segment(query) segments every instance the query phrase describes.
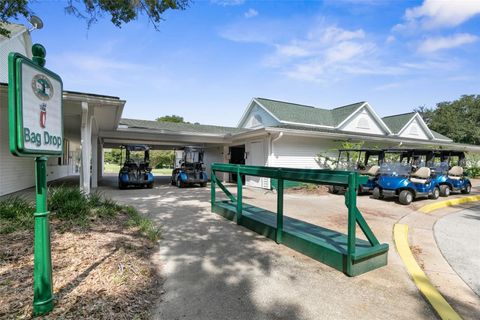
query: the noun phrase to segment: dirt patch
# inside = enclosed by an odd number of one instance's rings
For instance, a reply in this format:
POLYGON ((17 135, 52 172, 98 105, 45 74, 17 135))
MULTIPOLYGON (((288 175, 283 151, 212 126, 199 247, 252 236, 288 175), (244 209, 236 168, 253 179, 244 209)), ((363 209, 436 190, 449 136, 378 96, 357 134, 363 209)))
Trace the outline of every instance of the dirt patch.
POLYGON ((314 195, 324 195, 329 194, 328 187, 324 185, 313 185, 307 184, 309 185, 304 185, 296 187, 285 189, 285 194, 295 194, 314 195))
MULTIPOLYGON (((69 227, 63 222, 51 218, 51 230, 53 277, 55 300, 54 310, 44 319, 149 319, 151 307, 158 301, 162 291, 160 278, 151 260, 152 256, 157 249, 157 245, 142 236, 137 228, 128 225, 128 216, 122 213, 113 218, 93 220, 88 227, 69 227)), ((0 319, 31 319, 33 295, 33 230, 0 235, 0 319)))
POLYGON ((421 257, 422 251, 421 247, 420 247, 416 245, 411 245, 413 246, 410 246, 411 251, 417 262, 422 270, 424 270, 424 262, 422 258, 421 257))

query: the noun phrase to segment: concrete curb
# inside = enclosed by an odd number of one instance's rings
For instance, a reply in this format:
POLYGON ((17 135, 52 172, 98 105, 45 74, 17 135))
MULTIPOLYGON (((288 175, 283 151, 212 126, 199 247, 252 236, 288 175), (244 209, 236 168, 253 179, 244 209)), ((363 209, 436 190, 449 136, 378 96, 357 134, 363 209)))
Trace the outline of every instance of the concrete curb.
POLYGON ((441 319, 462 319, 433 285, 416 261, 410 249, 408 241, 408 225, 402 224, 395 224, 394 229, 394 238, 396 247, 399 254, 406 267, 408 272, 414 281, 417 287, 423 295, 432 306, 441 319))
POLYGON ((480 195, 474 195, 476 196, 471 196, 467 197, 452 199, 435 203, 429 204, 422 207, 417 211, 419 211, 423 213, 430 213, 436 210, 447 207, 466 203, 471 202, 480 201, 480 195))

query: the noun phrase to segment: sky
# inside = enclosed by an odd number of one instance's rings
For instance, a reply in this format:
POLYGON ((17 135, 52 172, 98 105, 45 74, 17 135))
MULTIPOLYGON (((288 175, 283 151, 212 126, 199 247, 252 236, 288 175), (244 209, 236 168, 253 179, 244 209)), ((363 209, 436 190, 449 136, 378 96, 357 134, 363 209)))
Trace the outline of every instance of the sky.
POLYGON ((282 1, 196 0, 184 11, 168 11, 156 31, 145 16, 120 28, 114 26, 107 15, 88 29, 85 21, 65 13, 66 0, 32 2, 31 9, 44 21, 44 29, 32 31, 32 40, 44 45, 47 50, 47 67, 62 76, 65 90, 117 96, 126 101, 123 117, 152 120, 160 116, 174 114, 183 116, 186 121, 235 127, 252 98, 259 97, 329 108, 366 100, 382 116, 408 112, 419 106, 431 107, 442 101, 451 101, 465 94, 479 94, 480 66, 480 0, 460 1, 333 0, 317 1, 282 1))

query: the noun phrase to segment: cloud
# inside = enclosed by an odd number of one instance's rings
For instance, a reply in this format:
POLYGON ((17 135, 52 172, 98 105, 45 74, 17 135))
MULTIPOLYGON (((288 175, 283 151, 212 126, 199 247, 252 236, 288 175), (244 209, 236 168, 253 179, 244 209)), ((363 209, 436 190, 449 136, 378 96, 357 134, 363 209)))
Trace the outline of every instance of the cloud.
POLYGON ((422 53, 429 53, 434 52, 439 50, 455 48, 463 45, 472 43, 478 41, 479 37, 471 34, 465 33, 459 33, 461 34, 456 34, 452 36, 441 36, 428 38, 419 45, 418 51, 422 53))
POLYGON ((241 5, 245 3, 245 0, 210 0, 211 3, 223 6, 234 6, 241 5))
POLYGON ((406 9, 404 17, 405 23, 398 24, 392 29, 395 31, 403 31, 414 30, 420 28, 429 30, 438 28, 449 27, 455 27, 467 21, 480 13, 480 0, 463 0, 449 1, 425 0, 421 6, 406 9))
POLYGON ((256 16, 258 16, 258 14, 259 14, 257 10, 250 8, 249 10, 244 13, 245 18, 252 18, 256 16))

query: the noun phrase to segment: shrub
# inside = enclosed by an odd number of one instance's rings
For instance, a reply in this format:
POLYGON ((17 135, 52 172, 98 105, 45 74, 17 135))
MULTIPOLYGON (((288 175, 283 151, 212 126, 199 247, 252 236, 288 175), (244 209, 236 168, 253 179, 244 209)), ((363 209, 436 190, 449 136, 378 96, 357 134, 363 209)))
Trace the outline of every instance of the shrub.
POLYGON ((19 197, 14 197, 1 201, 0 202, 0 234, 5 233, 9 233, 13 232, 17 230, 22 230, 30 228, 33 228, 35 207, 31 203, 24 199, 19 197))

